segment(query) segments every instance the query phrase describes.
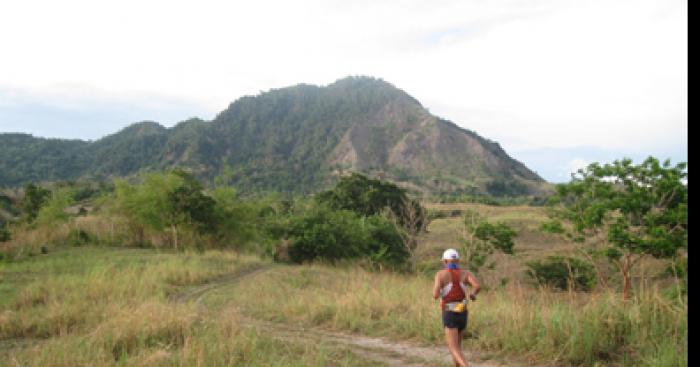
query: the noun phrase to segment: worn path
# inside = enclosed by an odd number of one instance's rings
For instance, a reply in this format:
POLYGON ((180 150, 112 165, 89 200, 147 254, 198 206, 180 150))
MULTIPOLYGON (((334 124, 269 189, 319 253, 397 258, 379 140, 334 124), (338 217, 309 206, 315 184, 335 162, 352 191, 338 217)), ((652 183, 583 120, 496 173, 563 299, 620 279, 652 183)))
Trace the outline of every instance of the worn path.
MULTIPOLYGON (((264 330, 265 334, 281 340, 290 341, 314 341, 328 343, 347 348, 357 355, 392 367, 397 366, 434 366, 451 365, 451 359, 446 347, 428 346, 422 346, 414 343, 333 331, 315 327, 305 327, 292 325, 285 323, 274 323, 245 317, 241 319, 243 324, 248 327, 264 330)), ((171 299, 178 302, 194 302, 203 306, 202 300, 210 293, 223 287, 231 285, 244 279, 258 275, 271 269, 268 267, 248 269, 222 277, 202 285, 193 287, 173 295, 171 299)), ((489 361, 479 361, 475 354, 464 351, 468 359, 472 367, 504 367, 505 365, 489 361)))

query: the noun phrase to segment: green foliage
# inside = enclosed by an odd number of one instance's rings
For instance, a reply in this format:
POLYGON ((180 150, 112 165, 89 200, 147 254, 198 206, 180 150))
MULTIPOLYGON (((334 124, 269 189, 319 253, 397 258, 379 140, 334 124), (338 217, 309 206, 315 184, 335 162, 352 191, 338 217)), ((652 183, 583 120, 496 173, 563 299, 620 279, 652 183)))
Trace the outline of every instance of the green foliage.
POLYGON ((317 197, 320 203, 324 203, 337 210, 351 210, 362 216, 368 216, 378 214, 386 207, 390 208, 393 212, 397 214, 401 213, 404 205, 407 200, 406 194, 404 190, 391 183, 369 178, 363 175, 357 173, 353 173, 349 176, 342 177, 334 189, 319 193, 317 197))
POLYGON ((42 206, 47 202, 51 195, 51 191, 35 185, 32 183, 28 183, 24 189, 24 196, 20 204, 24 218, 29 222, 33 222, 36 218, 42 206))
POLYGON ((177 170, 172 173, 182 178, 182 182, 167 193, 168 221, 171 225, 191 225, 201 233, 205 233, 212 232, 217 225, 214 214, 215 200, 209 196, 205 195, 203 186, 190 174, 180 170, 177 170))
POLYGON ((420 232, 427 224, 427 215, 425 209, 415 200, 409 199, 405 191, 392 183, 370 178, 357 173, 352 173, 351 175, 343 177, 333 189, 319 193, 317 197, 318 202, 337 210, 350 210, 361 216, 370 216, 382 213, 385 209, 389 209, 396 220, 404 229, 414 232, 420 232))
POLYGON ((288 235, 290 242, 289 254, 292 261, 299 262, 322 260, 333 262, 343 259, 358 259, 363 258, 384 266, 390 266, 397 267, 404 263, 408 255, 401 238, 393 226, 387 219, 376 215, 367 217, 363 217, 350 210, 336 210, 320 204, 303 215, 294 218, 290 224, 288 235))
POLYGON ((553 204, 560 204, 554 214, 572 223, 575 231, 574 237, 582 240, 586 238, 596 238, 600 233, 605 236, 610 246, 603 251, 609 259, 619 266, 623 276, 623 295, 627 296, 631 270, 640 257, 650 255, 659 258, 674 257, 680 249, 687 248, 688 193, 686 164, 682 163, 672 166, 669 160, 661 163, 655 157, 650 157, 638 165, 634 165, 630 159, 616 160, 611 164, 602 165, 594 163, 579 171, 569 183, 558 185, 553 204))
POLYGON ((488 188, 499 195, 518 194, 530 190, 516 180, 541 182, 540 178, 506 154, 497 144, 439 118, 434 126, 420 127, 428 112, 415 99, 383 80, 365 77, 348 77, 325 87, 303 85, 273 90, 258 95, 240 98, 210 121, 193 118, 169 128, 147 121, 136 123, 104 138, 91 142, 38 138, 22 134, 0 134, 0 186, 15 186, 30 182, 69 180, 80 178, 105 179, 116 177, 132 177, 141 172, 186 167, 209 186, 221 172, 226 172, 227 184, 236 186, 243 196, 269 192, 308 194, 320 191, 334 182, 337 172, 350 168, 371 174, 384 173, 396 179, 405 180, 432 191, 457 191, 461 185, 482 192, 486 191, 485 185, 469 186, 467 182, 477 177, 493 181, 488 188), (406 164, 390 164, 389 151, 415 131, 419 137, 418 142, 438 135, 451 137, 435 146, 414 143, 408 144, 406 152, 412 159, 406 164), (344 137, 348 137, 358 155, 354 165, 335 164, 344 137), (481 154, 463 154, 464 147, 476 143, 481 154), (444 185, 433 184, 433 178, 445 171, 444 185), (465 138, 473 143, 463 144, 465 138))
POLYGON ((113 191, 113 187, 106 183, 102 181, 97 182, 93 181, 81 181, 73 183, 69 181, 68 185, 73 189, 73 201, 77 202, 81 202, 90 200, 113 191))
POLYGON ((686 256, 682 256, 673 259, 664 269, 661 274, 661 276, 666 277, 670 277, 683 278, 687 279, 688 275, 688 259, 686 256))
POLYGON ((12 215, 17 215, 18 211, 13 204, 12 200, 9 196, 4 194, 0 194, 0 210, 3 210, 12 215))
POLYGON ((31 182, 68 179, 77 177, 83 174, 91 158, 84 151, 89 143, 77 140, 49 139, 36 138, 26 134, 0 134, 0 186, 19 186, 31 182))
POLYGON ((406 253, 412 260, 417 243, 416 237, 425 230, 428 221, 427 212, 418 201, 409 199, 405 191, 392 183, 369 178, 356 172, 342 178, 333 189, 322 192, 316 198, 318 203, 331 209, 343 211, 348 210, 353 212, 360 217, 366 217, 369 223, 375 225, 370 232, 374 231, 373 237, 381 243, 380 248, 372 248, 368 250, 372 255, 372 260, 376 262, 397 264, 405 261, 406 253), (403 246, 399 246, 394 242, 398 239, 403 246), (379 215, 384 216, 384 220, 377 219, 379 215), (391 224, 394 228, 387 228, 386 224, 391 224))
POLYGON ((163 215, 167 209, 167 191, 174 189, 180 180, 179 178, 173 175, 149 174, 143 176, 140 184, 131 184, 124 180, 119 180, 115 181, 115 187, 116 203, 119 211, 127 217, 135 227, 144 227, 151 228, 157 231, 162 231, 166 226, 166 220, 163 215))
POLYGON ((362 245, 368 242, 368 233, 363 227, 356 213, 346 210, 332 210, 322 206, 316 208, 306 215, 299 218, 291 224, 288 235, 291 239, 290 256, 293 261, 300 262, 318 259, 323 259, 333 261, 346 258, 359 258, 362 245))
POLYGON ((229 186, 221 186, 211 190, 210 195, 215 204, 210 219, 212 221, 209 227, 213 232, 217 242, 223 247, 241 249, 247 244, 254 239, 262 240, 261 237, 264 230, 264 216, 259 215, 265 209, 265 204, 261 202, 244 202, 238 199, 237 191, 229 186))
POLYGON ((517 232, 503 222, 490 223, 477 212, 473 210, 466 210, 463 217, 461 229, 462 259, 471 271, 478 273, 479 269, 485 265, 489 257, 497 250, 506 254, 514 254, 514 244, 513 238, 517 235, 517 232))
POLYGON ((486 185, 486 191, 491 195, 498 197, 509 197, 520 196, 528 194, 528 190, 527 186, 520 182, 515 180, 510 180, 498 179, 488 182, 486 185))
POLYGON ((688 290, 688 260, 687 256, 680 256, 673 259, 664 269, 659 276, 665 278, 671 278, 675 280, 674 284, 667 289, 665 291, 666 296, 671 299, 677 300, 687 296, 688 290))
POLYGON ((590 291, 596 283, 595 273, 593 266, 579 259, 571 257, 553 256, 548 256, 547 259, 527 262, 526 264, 529 269, 525 273, 540 285, 547 285, 562 290, 572 289, 582 291, 590 291))
POLYGON ((567 209, 564 213, 574 224, 577 231, 582 232, 591 229, 602 229, 606 232, 608 240, 622 251, 632 253, 647 254, 657 257, 667 257, 674 256, 678 250, 687 246, 687 185, 683 182, 687 179, 686 164, 682 163, 672 167, 669 160, 661 164, 656 158, 650 157, 639 165, 633 165, 631 160, 626 159, 602 166, 596 163, 583 170, 569 183, 558 186, 558 196, 567 209))
POLYGON ((151 173, 144 176, 141 184, 132 185, 124 181, 116 181, 116 196, 119 209, 130 219, 135 230, 139 231, 141 226, 156 231, 170 230, 172 244, 176 249, 178 246, 178 235, 181 230, 190 230, 202 233, 212 230, 215 225, 213 221, 213 214, 214 200, 203 194, 201 185, 190 175, 181 171, 172 171, 164 174, 151 173))
POLYGON ((58 188, 52 191, 50 197, 40 209, 36 218, 36 223, 42 225, 53 225, 67 220, 69 216, 65 211, 66 208, 70 206, 73 202, 74 193, 72 189, 68 187, 61 187, 63 188, 58 188))
MULTIPOLYGON (((96 237, 82 229, 74 228, 70 230, 66 239, 66 244, 73 246, 82 246, 94 243, 98 242, 97 241, 96 237)), ((42 247, 42 253, 44 250, 42 247)))
POLYGON ((546 204, 550 196, 525 196, 520 194, 515 196, 496 196, 485 194, 481 194, 474 192, 463 193, 456 189, 455 191, 446 193, 441 193, 437 195, 436 201, 442 203, 469 203, 484 204, 492 206, 514 206, 519 205, 542 206, 546 204))
POLYGON ((559 234, 564 234, 566 231, 561 222, 561 221, 555 219, 553 220, 543 222, 540 226, 540 230, 546 233, 559 234))
POLYGON ((4 242, 9 240, 11 239, 11 235, 8 226, 7 222, 6 222, 1 219, 0 220, 0 242, 4 242))
POLYGON ((506 254, 513 254, 514 248, 513 238, 517 235, 516 231, 503 222, 498 222, 494 224, 487 222, 481 222, 475 229, 475 237, 490 244, 496 249, 506 254))
POLYGON ((128 218, 132 232, 136 237, 137 244, 144 245, 143 231, 147 230, 168 234, 170 243, 173 247, 178 248, 182 245, 190 245, 203 246, 201 239, 206 239, 217 246, 240 248, 255 236, 257 229, 254 216, 257 209, 252 205, 247 205, 239 201, 233 188, 226 186, 216 187, 208 194, 201 183, 191 174, 181 170, 175 170, 164 173, 152 173, 143 175, 139 183, 132 184, 118 179, 115 184, 115 202, 117 210, 128 218), (197 243, 181 243, 183 236, 196 237, 197 243))

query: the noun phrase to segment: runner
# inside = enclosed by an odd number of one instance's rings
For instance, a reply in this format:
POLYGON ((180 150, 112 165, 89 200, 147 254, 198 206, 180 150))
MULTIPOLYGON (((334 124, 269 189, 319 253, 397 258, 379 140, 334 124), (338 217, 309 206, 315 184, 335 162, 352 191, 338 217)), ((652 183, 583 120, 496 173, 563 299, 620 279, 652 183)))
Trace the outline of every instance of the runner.
POLYGON ((459 261, 459 255, 455 249, 448 249, 443 253, 442 260, 445 268, 436 273, 433 291, 433 299, 441 298, 441 305, 443 324, 448 347, 456 367, 470 367, 461 350, 463 332, 466 327, 468 314, 467 305, 467 298, 476 301, 476 295, 480 290, 480 286, 474 275, 465 270, 461 270, 458 265, 459 261), (468 293, 466 285, 471 286, 472 292, 468 293))

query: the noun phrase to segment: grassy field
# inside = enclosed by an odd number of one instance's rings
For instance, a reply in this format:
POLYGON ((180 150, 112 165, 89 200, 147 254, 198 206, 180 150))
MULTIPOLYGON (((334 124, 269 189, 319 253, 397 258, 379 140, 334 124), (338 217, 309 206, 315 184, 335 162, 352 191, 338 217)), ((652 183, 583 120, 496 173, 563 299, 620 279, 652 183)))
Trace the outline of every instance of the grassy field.
MULTIPOLYGON (((578 294, 543 291, 512 285, 482 294, 470 307, 470 321, 465 348, 494 352, 497 356, 523 358, 535 363, 557 363, 564 365, 687 366, 687 308, 666 298, 655 288, 646 290, 627 302, 623 302, 617 293, 578 294)), ((264 282, 252 280, 229 288, 224 294, 247 313, 266 320, 316 326, 399 339, 408 339, 431 344, 442 342, 438 306, 431 298, 431 279, 420 275, 378 274, 353 268, 342 269, 316 265, 278 268, 264 275, 265 289, 272 290, 260 297, 260 285, 264 282), (256 299, 253 305, 247 299, 256 299)))
MULTIPOLYGON (((38 245, 51 236, 64 236, 68 229, 59 232, 37 231, 22 234, 9 244, 15 249, 24 241, 31 244, 31 255, 12 262, 0 262, 0 366, 184 365, 189 366, 358 366, 377 365, 350 348, 307 340, 282 340, 244 325, 247 318, 376 336, 431 345, 442 345, 438 305, 431 297, 431 273, 440 266, 439 256, 446 247, 457 247, 460 216, 435 219, 420 239, 419 262, 424 272, 413 274, 368 271, 358 266, 346 265, 334 267, 318 264, 298 266, 275 265, 258 257, 219 251, 197 253, 101 246, 68 247, 58 245, 42 255, 38 245), (172 297, 191 287, 230 274, 242 273, 257 268, 265 270, 242 281, 220 287, 203 299, 204 307, 192 302, 173 302, 172 297)), ((666 283, 654 281, 637 283, 632 298, 624 303, 615 289, 598 289, 591 293, 559 292, 535 289, 523 275, 525 261, 551 254, 575 254, 576 246, 554 235, 542 233, 538 228, 547 217, 541 207, 496 207, 474 204, 433 204, 430 209, 446 211, 475 209, 492 221, 504 221, 518 231, 515 256, 495 255, 496 266, 478 274, 486 289, 470 307, 470 319, 465 347, 500 358, 552 365, 609 366, 687 366, 687 300, 667 296, 666 283)), ((80 220, 87 228, 112 242, 112 226, 89 217, 80 220)), ((639 269, 655 275, 662 264, 649 260, 639 269)))
POLYGON ((189 285, 201 283, 221 275, 263 265, 259 259, 223 252, 209 252, 205 254, 184 254, 131 249, 86 247, 65 249, 20 261, 0 265, 0 366, 60 366, 163 365, 213 366, 236 365, 259 366, 352 366, 373 364, 345 350, 317 344, 284 343, 241 326, 233 309, 221 310, 209 309, 202 312, 195 304, 171 302, 169 296, 189 285))

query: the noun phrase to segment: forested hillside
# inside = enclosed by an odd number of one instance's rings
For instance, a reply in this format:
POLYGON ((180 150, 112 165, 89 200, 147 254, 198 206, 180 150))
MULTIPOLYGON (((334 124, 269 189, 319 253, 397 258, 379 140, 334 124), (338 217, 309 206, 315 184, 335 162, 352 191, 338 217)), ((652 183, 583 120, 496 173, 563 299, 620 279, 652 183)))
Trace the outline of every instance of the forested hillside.
POLYGON ((154 122, 140 122, 94 142, 37 138, 23 134, 0 134, 0 186, 17 186, 27 182, 128 176, 142 170, 182 167, 192 171, 199 178, 209 182, 226 170, 229 183, 246 192, 273 191, 299 193, 315 192, 332 184, 344 172, 355 171, 393 180, 407 188, 425 193, 487 193, 493 195, 530 195, 542 193, 546 184, 539 176, 511 157, 496 143, 431 114, 413 97, 383 80, 366 77, 349 77, 326 86, 299 85, 240 98, 210 121, 195 119, 186 120, 169 129, 154 122))

